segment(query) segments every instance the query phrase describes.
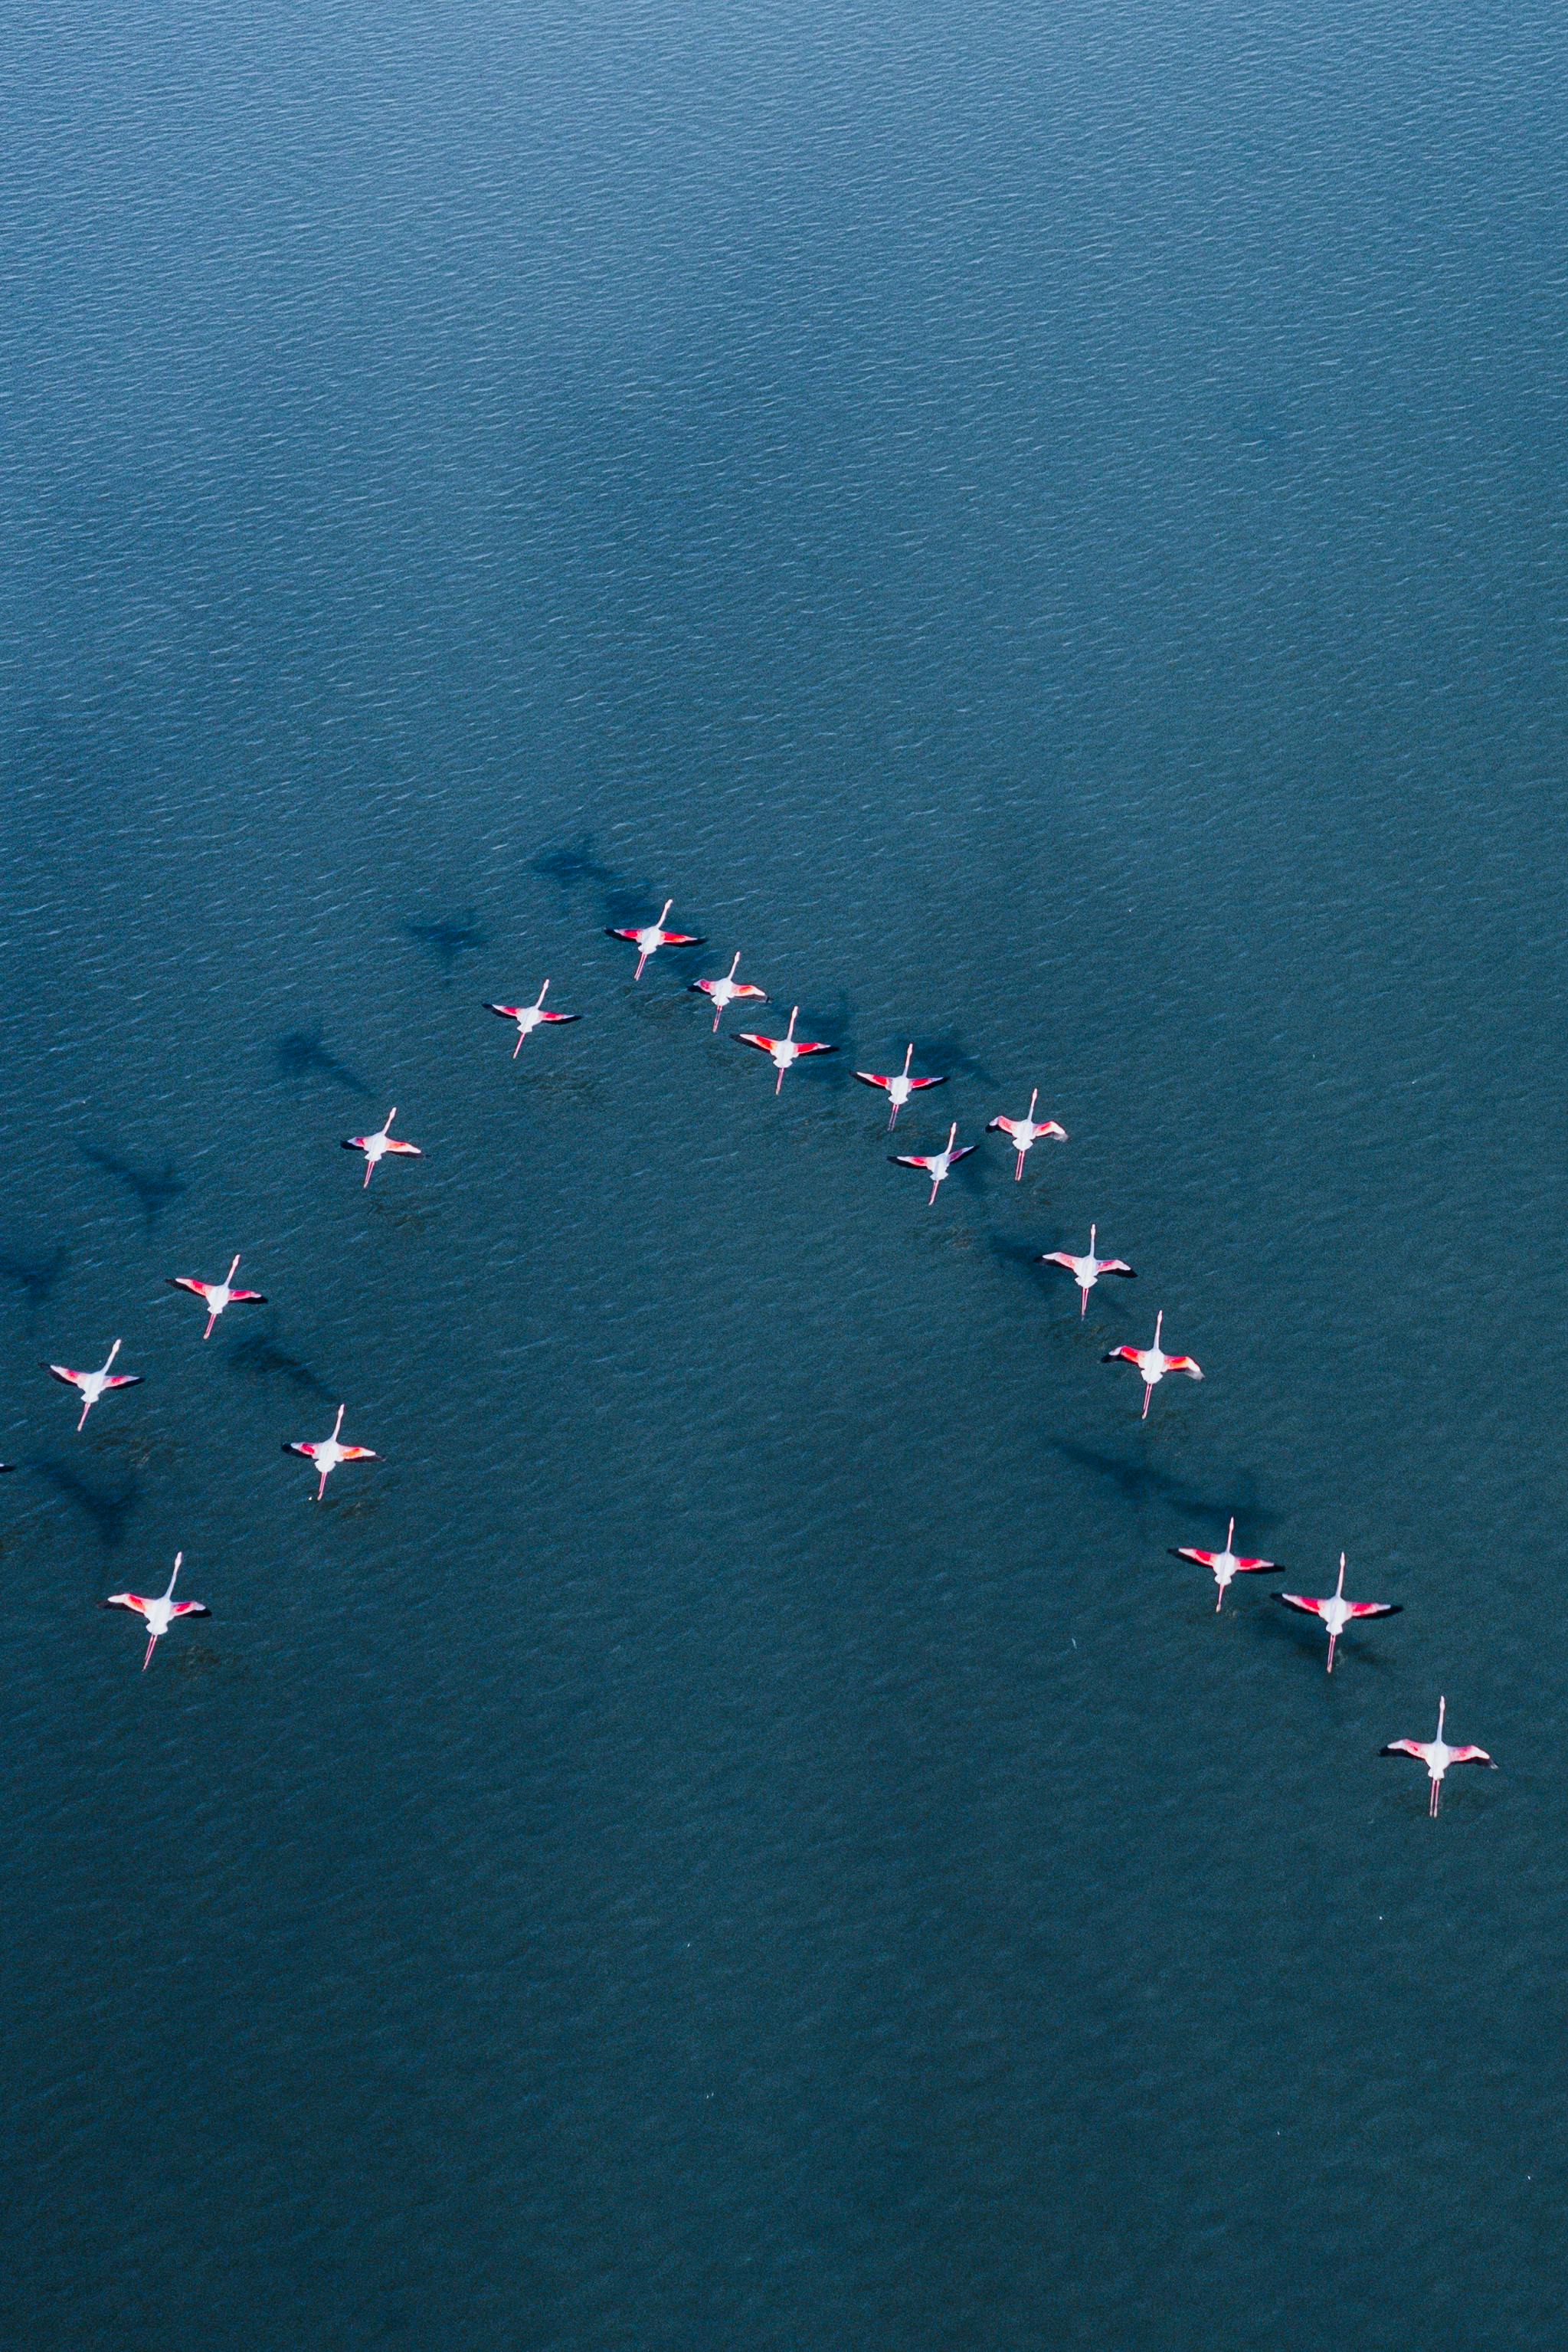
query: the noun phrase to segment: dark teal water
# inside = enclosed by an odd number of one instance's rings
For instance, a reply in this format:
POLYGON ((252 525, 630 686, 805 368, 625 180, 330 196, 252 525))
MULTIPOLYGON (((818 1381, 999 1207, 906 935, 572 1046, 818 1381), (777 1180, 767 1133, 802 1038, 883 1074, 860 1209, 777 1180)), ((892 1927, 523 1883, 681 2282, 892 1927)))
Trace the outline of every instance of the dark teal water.
POLYGON ((1564 1272, 1564 26, 1544 5, 99 5, 13 20, 7 47, 0 1331, 5 1806, 4 2340, 36 2352, 1281 2352, 1562 2343, 1566 1850, 1561 1491, 1564 1272), (1071 1133, 1016 1188, 994 1142, 928 1212, 850 1071, 915 1037, 954 1082, 901 1125, 913 1146, 1042 1095, 1071 1133), (1219 1540, 1227 1514, 1312 1591, 1347 1547, 1356 1590, 1406 1603, 1324 1677, 1319 1637, 1243 1582, 1226 1606, 1166 1547, 1219 1540), (841 1056, 771 1084, 682 985, 733 948, 841 1056), (1454 1777, 1438 1823, 1384 1739, 1429 1732, 1438 1692, 1503 1769, 1454 1777), (143 1677, 136 1627, 94 1604, 162 1576, 177 1544, 212 1622, 176 1629, 143 1677), (1209 1377, 1155 1397, 1097 1359, 1161 1307, 1209 1377), (1091 1307, 1029 1262, 1094 1218, 1141 1274, 1091 1307), (640 989, 602 928, 674 895, 712 958, 658 960, 640 989), (40 1356, 95 1364, 116 1333, 146 1385, 101 1405, 80 1439, 40 1356), (214 1337, 163 1276, 220 1271, 236 1247, 272 1305, 214 1337), (322 1509, 281 1441, 324 1433, 339 1398, 382 1464, 340 1474, 322 1509), (337 1140, 396 1104, 426 1157, 358 1181, 337 1140), (479 999, 536 990, 584 1019, 508 1054, 479 999))

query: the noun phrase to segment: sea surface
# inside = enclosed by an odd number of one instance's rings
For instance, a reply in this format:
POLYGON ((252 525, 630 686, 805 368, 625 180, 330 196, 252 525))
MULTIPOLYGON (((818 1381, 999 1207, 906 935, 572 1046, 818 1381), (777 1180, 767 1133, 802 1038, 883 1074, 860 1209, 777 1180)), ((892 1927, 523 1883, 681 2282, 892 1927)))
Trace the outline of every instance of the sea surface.
POLYGON ((1536 0, 94 0, 12 16, 4 80, 0 711, 0 1532, 3 1818, 0 2343, 31 2352, 1554 2352, 1568 2337, 1568 1563, 1562 1436, 1568 1383, 1566 18, 1536 0), (1040 1098, 1071 1137, 1012 1168, 992 1137, 930 1208, 852 1069, 899 1066, 952 1074, 899 1122, 913 1150, 1040 1098), (779 1015, 840 1049, 773 1084, 685 985, 739 949, 779 1015), (1438 1822, 1387 1738, 1431 1735, 1438 1696, 1502 1769, 1452 1775, 1438 1822), (1269 1593, 1329 1591, 1343 1547, 1354 1593, 1404 1604, 1341 1651, 1269 1593), (107 1592, 162 1590, 175 1548, 212 1619, 176 1626, 152 1661, 107 1592), (1156 1393, 1099 1359, 1160 1310, 1207 1376, 1156 1393), (603 934, 670 898, 706 946, 649 967, 603 934), (75 1414, 39 1360, 94 1366, 116 1337, 143 1384, 75 1414), (202 1326, 168 1276, 220 1276, 235 1250, 270 1304, 202 1326), (326 1434, 337 1405, 380 1459, 314 1487, 285 1441, 326 1434), (1037 1253, 1084 1244, 1090 1221, 1138 1279, 1078 1295, 1037 1253), (1218 1543, 1282 1561, 1226 1599, 1168 1548, 1218 1543), (392 1106, 425 1157, 361 1172, 339 1146, 392 1106), (581 1021, 512 1043, 481 1002, 534 995, 581 1021))

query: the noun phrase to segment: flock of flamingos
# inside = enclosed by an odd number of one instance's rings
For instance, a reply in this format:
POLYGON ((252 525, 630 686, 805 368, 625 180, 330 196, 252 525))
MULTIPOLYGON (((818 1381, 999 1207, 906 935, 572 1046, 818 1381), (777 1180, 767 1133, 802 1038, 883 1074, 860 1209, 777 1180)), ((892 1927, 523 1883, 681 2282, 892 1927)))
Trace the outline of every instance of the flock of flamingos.
MULTIPOLYGON (((1327 1633, 1327 1670, 1333 1673, 1338 1642, 1351 1624, 1397 1613, 1402 1604, 1345 1598, 1345 1557, 1342 1552, 1335 1591, 1322 1597, 1280 1591, 1275 1598, 1291 1609, 1318 1618, 1327 1633)), ((1439 1699, 1436 1736, 1429 1740, 1396 1739, 1378 1752, 1416 1759, 1429 1775, 1429 1815, 1437 1814, 1444 1778, 1452 1766, 1473 1763, 1496 1769, 1485 1749, 1445 1740, 1446 1699, 1439 1699)), ((183 1554, 177 1553, 167 1589, 157 1597, 121 1591, 102 1605, 138 1613, 148 1631, 142 1670, 176 1619, 210 1615, 204 1602, 173 1598, 183 1554)), ((1147 1418, 1155 1389, 1171 1372, 1203 1379, 1195 1359, 1162 1347, 1163 1310, 1148 1347, 1113 1347, 1102 1360, 1135 1366, 1143 1389, 1141 1418, 1147 1418)), ((1092 1224, 1085 1251, 1047 1251, 1040 1259, 1070 1273, 1080 1292, 1080 1316, 1086 1315, 1091 1292, 1104 1275, 1131 1278, 1135 1271, 1121 1258, 1096 1255, 1097 1227, 1092 1224)), ((737 1041, 768 1055, 776 1071, 776 1096, 795 1062, 837 1050, 832 1045, 797 1036, 798 1005, 780 1036, 750 1030, 736 1032, 737 1041)), ((316 1499, 323 1497, 329 1476, 342 1464, 377 1459, 371 1448, 340 1442, 345 1408, 340 1404, 329 1437, 289 1442, 283 1450, 307 1458, 317 1475, 316 1499)), ((137 1384, 142 1376, 113 1370, 121 1343, 116 1339, 102 1367, 88 1372, 51 1362, 46 1369, 82 1399, 77 1431, 106 1392, 137 1384)), ((241 1259, 236 1255, 221 1282, 171 1276, 170 1284, 198 1297, 206 1310, 205 1339, 230 1307, 266 1303, 265 1295, 235 1284, 241 1259)), ((1217 1612, 1235 1576, 1278 1570, 1278 1563, 1233 1551, 1234 1517, 1220 1551, 1181 1546, 1173 1554, 1210 1570, 1217 1586, 1217 1612)), ((889 1103, 888 1133, 915 1095, 945 1083, 945 1075, 914 1076, 912 1042, 896 1074, 855 1071, 857 1079, 885 1093, 889 1103)), ((994 1117, 987 1130, 1004 1133, 1015 1156, 1015 1178, 1021 1179, 1029 1152, 1042 1139, 1066 1140, 1066 1132, 1054 1119, 1036 1120, 1037 1088, 1023 1118, 994 1117)), ((664 928, 674 901, 666 901, 656 922, 607 932, 637 949, 636 981, 659 949, 702 947, 702 938, 664 928)), ((930 1181, 929 1206, 958 1163, 979 1147, 958 1143, 956 1121, 940 1150, 890 1155, 896 1164, 916 1169, 930 1181)), ((711 1002, 715 1034, 732 1003, 768 1002, 765 990, 738 977, 738 951, 726 974, 689 983, 711 1002)), ((421 1157, 420 1146, 392 1135, 395 1107, 379 1130, 344 1139, 344 1148, 362 1155, 366 1187, 384 1157, 421 1157)), ((516 1026, 515 1059, 534 1030, 581 1017, 547 1008, 548 979, 532 1004, 487 1003, 486 1009, 516 1026)))

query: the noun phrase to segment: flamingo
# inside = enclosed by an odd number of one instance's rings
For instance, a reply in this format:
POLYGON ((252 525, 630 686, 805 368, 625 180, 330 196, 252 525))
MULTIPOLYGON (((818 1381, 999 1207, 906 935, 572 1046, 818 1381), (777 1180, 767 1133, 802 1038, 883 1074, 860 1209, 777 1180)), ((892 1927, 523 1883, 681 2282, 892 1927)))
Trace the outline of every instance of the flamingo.
POLYGON ((837 1050, 834 1045, 820 1042, 798 1040, 794 1034, 799 1010, 798 1005, 792 1008, 787 1030, 783 1037, 776 1038, 758 1033, 736 1033, 736 1041, 768 1053, 778 1071, 776 1097, 781 1092, 782 1077, 797 1059, 819 1054, 831 1053, 837 1050))
POLYGON ((1021 1120, 998 1116, 988 1122, 988 1131, 1003 1131, 1009 1136, 1016 1153, 1015 1181, 1021 1181, 1026 1156, 1037 1141, 1044 1138, 1067 1140, 1067 1131, 1056 1121, 1035 1122, 1033 1116, 1039 1093, 1038 1087, 1031 1093, 1028 1114, 1021 1120))
POLYGON ((958 1161, 977 1150, 977 1145, 955 1148, 957 1128, 956 1121, 950 1128, 947 1144, 938 1153, 926 1155, 909 1154, 889 1155, 894 1163, 915 1168, 930 1174, 932 1186, 927 1206, 935 1204, 938 1191, 958 1161))
POLYGON ((141 1671, 146 1672, 157 1643, 177 1618, 211 1616, 209 1606, 195 1601, 175 1601, 172 1598, 175 1582, 183 1562, 183 1551, 176 1553, 169 1586, 162 1596, 146 1597, 127 1591, 110 1596, 100 1605, 141 1613, 150 1632, 141 1671))
POLYGON ((1201 1369, 1193 1359, 1184 1354, 1171 1354, 1163 1350, 1160 1342, 1163 1317, 1163 1309, 1157 1315, 1154 1339, 1149 1348, 1142 1349, 1124 1345, 1106 1352, 1101 1360, 1108 1362, 1124 1359, 1138 1368, 1145 1388, 1141 1419, 1146 1419, 1154 1389, 1167 1372, 1177 1371, 1196 1380, 1203 1379, 1201 1369))
POLYGON ((714 1005, 713 1034, 717 1033, 724 1013, 732 1003, 741 1000, 767 1003, 767 992, 756 984, 740 982, 736 978, 741 955, 737 950, 727 974, 718 978, 699 978, 691 983, 691 992, 704 992, 714 1005))
POLYGON ((118 1338, 110 1349, 104 1366, 98 1370, 83 1372, 52 1362, 44 1366, 57 1381, 77 1387, 84 1400, 77 1427, 79 1433, 92 1407, 106 1391, 141 1383, 144 1376, 112 1374, 111 1368, 123 1342, 118 1338))
POLYGON ((345 1446, 339 1442, 346 1407, 340 1403, 330 1437, 325 1441, 285 1443, 283 1450, 308 1458, 319 1475, 316 1500, 322 1500, 328 1476, 340 1463, 381 1458, 371 1449, 358 1445, 345 1446))
POLYGON ((882 1089, 887 1094, 891 1106, 887 1132, 893 1132, 900 1111, 907 1104, 914 1093, 946 1083, 946 1075, 915 1078, 910 1075, 914 1047, 913 1041, 907 1046, 902 1071, 898 1075, 889 1076, 857 1070, 853 1076, 862 1082, 882 1089))
POLYGON ((1328 1637, 1327 1672, 1333 1673, 1337 1641, 1352 1621, 1385 1617, 1402 1612, 1403 1604, 1345 1601, 1343 1593, 1347 1557, 1342 1550, 1337 1584, 1333 1595, 1326 1597, 1309 1597, 1281 1591, 1273 1597, 1293 1610, 1318 1617, 1324 1623, 1328 1637))
POLYGON ((343 1139, 343 1148, 363 1152, 366 1161, 364 1186, 368 1186, 376 1165, 384 1155, 423 1156, 420 1148, 410 1142, 392 1138, 390 1130, 397 1114, 395 1106, 389 1113, 382 1129, 371 1134, 343 1139))
POLYGON ((1448 1769, 1454 1764, 1475 1763, 1497 1769, 1494 1760, 1486 1750, 1473 1745, 1451 1746, 1443 1738, 1447 1697, 1440 1697, 1437 1734, 1429 1743, 1402 1738, 1380 1748, 1379 1756, 1406 1755, 1423 1762, 1430 1778, 1429 1817, 1436 1818, 1439 1810, 1441 1782, 1448 1769))
POLYGON ((607 935, 633 943, 639 950, 634 980, 640 980, 647 961, 661 947, 695 945, 705 943, 699 936, 684 934, 662 929, 674 901, 666 899, 656 922, 639 928, 607 927, 607 935))
POLYGON ((1092 1223, 1087 1253, 1080 1257, 1065 1251, 1043 1253, 1038 1262, 1055 1264, 1071 1272, 1081 1292, 1081 1320, 1085 1314, 1089 1294, 1102 1275, 1109 1274, 1135 1279, 1135 1270, 1119 1258, 1098 1259, 1095 1255, 1097 1226, 1092 1223))
POLYGON ((209 1339, 219 1318, 231 1304, 267 1303, 265 1296, 259 1292, 234 1286, 234 1278, 241 1260, 236 1254, 224 1280, 217 1284, 208 1284, 193 1277, 166 1277, 170 1286, 179 1287, 201 1298, 209 1311, 203 1339, 209 1339))
POLYGON ((580 1019, 580 1015, 544 1010, 544 999, 550 983, 548 978, 542 983, 538 999, 530 1005, 522 1006, 486 1002, 484 1009, 515 1023, 518 1033, 511 1058, 517 1059, 523 1042, 536 1027, 544 1024, 563 1024, 580 1019))
POLYGON ((1278 1569, 1280 1564, 1264 1559, 1236 1555, 1231 1549, 1236 1521, 1233 1515, 1228 1521, 1225 1548, 1218 1552, 1190 1547, 1170 1548, 1171 1555, 1202 1565, 1212 1570, 1218 1588, 1216 1612, 1221 1611, 1225 1592, 1235 1575, 1278 1569))

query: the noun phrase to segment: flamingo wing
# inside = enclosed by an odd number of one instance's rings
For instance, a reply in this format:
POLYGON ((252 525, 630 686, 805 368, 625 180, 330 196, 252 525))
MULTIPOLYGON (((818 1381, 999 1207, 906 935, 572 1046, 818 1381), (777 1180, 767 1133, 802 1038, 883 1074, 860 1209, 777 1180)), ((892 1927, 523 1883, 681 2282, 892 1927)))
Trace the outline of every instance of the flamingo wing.
POLYGON ((379 1458, 371 1449, 363 1446, 354 1445, 340 1448, 340 1460, 346 1461, 371 1460, 379 1458))
POLYGON ((1281 1592, 1274 1596, 1280 1601, 1294 1610, 1318 1617, 1322 1616, 1325 1602, 1320 1598, 1281 1592))
POLYGON ((145 1615, 149 1604, 144 1597, 128 1591, 109 1596, 99 1604, 104 1607, 120 1609, 140 1613, 145 1615))
POLYGON ((885 1089, 891 1085, 891 1078, 886 1075, 872 1073, 856 1069, 853 1074, 857 1080, 877 1088, 885 1089))
POLYGON ((1068 1270, 1076 1272, 1076 1261, 1071 1254, 1061 1250, 1041 1254, 1038 1262, 1055 1264, 1068 1270))
MULTIPOLYGON (((1171 1555, 1212 1569, 1218 1555, 1211 1550, 1188 1547, 1167 1548, 1171 1555)), ((1115 1351, 1123 1354, 1129 1351, 1115 1351)), ((1107 1358, 1102 1360, 1111 1360, 1107 1358)))
POLYGON ((282 1450, 287 1453, 297 1454, 313 1461, 318 1449, 317 1442, 300 1441, 291 1441, 283 1443, 282 1450))
POLYGON ((1135 1279, 1135 1270, 1124 1261, 1118 1260, 1097 1261, 1097 1272, 1101 1275, 1111 1275, 1135 1279))
POLYGON ((1101 1361, 1109 1362, 1120 1360, 1141 1365, 1143 1351, 1130 1345, 1124 1345, 1104 1353, 1101 1361))
POLYGON ((1012 1137, 1019 1123, 1006 1117, 998 1116, 988 1121, 987 1131, 1002 1131, 1012 1137))
POLYGON ((929 1171, 934 1164, 932 1156, 910 1154, 889 1155, 890 1162, 929 1171))
POLYGON ((341 1139, 341 1148, 357 1150, 362 1152, 366 1150, 369 1139, 362 1136, 341 1139))
POLYGON ((62 1365, 47 1363, 43 1366, 57 1381, 68 1385, 78 1385, 84 1375, 62 1365))
POLYGON ((173 1604, 170 1614, 174 1618, 195 1617, 211 1617, 212 1612, 208 1605, 195 1601, 183 1601, 173 1604))
POLYGON ((735 998, 761 1002, 768 1002, 767 992, 758 984, 735 982, 732 986, 732 992, 735 998))
POLYGON ((205 1300, 208 1296, 210 1286, 198 1279, 190 1277, 165 1277, 168 1286, 178 1287, 205 1300))
POLYGON ((401 1156, 423 1156, 421 1149, 411 1142, 388 1139, 386 1142, 386 1149, 389 1153, 401 1156))
POLYGON ((836 1046, 831 1044, 821 1042, 795 1040, 797 1055, 802 1057, 819 1054, 831 1053, 838 1050, 836 1046))
POLYGON ((635 943, 640 940, 641 934, 640 929, 633 928, 606 927, 606 935, 621 940, 635 943))
POLYGON ((964 1158, 969 1156, 978 1149, 977 1145, 955 1147, 948 1155, 949 1167, 954 1166, 964 1158))
POLYGON ((1498 1769, 1494 1760, 1487 1751, 1478 1746, 1468 1745, 1449 1749, 1449 1764, 1470 1763, 1483 1764, 1490 1769, 1498 1769))
POLYGON ((912 1077, 909 1082, 912 1091, 921 1091, 948 1082, 946 1074, 919 1077, 912 1077))
POLYGON ((524 1008, 507 1004, 485 1001, 484 1008, 495 1014, 511 1021, 516 1021, 524 1008))
POLYGON ((1236 1561, 1236 1572, 1249 1573, 1280 1570, 1281 1564, 1270 1560, 1250 1556, 1238 1556, 1236 1561))
POLYGON ((135 1375, 110 1375, 106 1377, 104 1384, 107 1389, 116 1389, 130 1385, 141 1384, 146 1376, 135 1375))
POLYGON ((1405 1755, 1425 1763, 1428 1760, 1426 1743, 1407 1738, 1401 1738, 1386 1744, 1378 1752, 1381 1757, 1405 1755))
POLYGON ((1199 1381, 1204 1377, 1201 1369, 1194 1359, 1186 1355, 1179 1354, 1166 1357, 1166 1370, 1179 1372, 1199 1381))
POLYGON ((1041 1137, 1065 1140, 1069 1139, 1066 1129, 1054 1120, 1049 1120, 1037 1128, 1036 1132, 1037 1138, 1041 1137))
POLYGON ((230 1292, 229 1304, 267 1303, 266 1295, 254 1290, 245 1289, 235 1289, 230 1292))
POLYGON ((1391 1604, 1373 1602, 1354 1602, 1349 1604, 1349 1613, 1353 1619, 1377 1618, 1402 1612, 1404 1604, 1391 1604))
POLYGON ((706 943, 702 936, 684 934, 665 929, 658 933, 660 945, 695 945, 706 943))
POLYGON ((734 1033, 734 1041, 770 1054, 779 1041, 758 1033, 734 1033))
POLYGON ((557 1025, 572 1023, 583 1017, 576 1013, 553 1011, 543 1011, 541 1016, 546 1024, 557 1025))

